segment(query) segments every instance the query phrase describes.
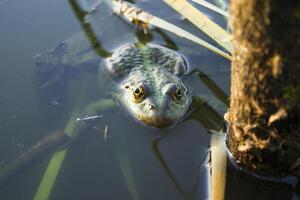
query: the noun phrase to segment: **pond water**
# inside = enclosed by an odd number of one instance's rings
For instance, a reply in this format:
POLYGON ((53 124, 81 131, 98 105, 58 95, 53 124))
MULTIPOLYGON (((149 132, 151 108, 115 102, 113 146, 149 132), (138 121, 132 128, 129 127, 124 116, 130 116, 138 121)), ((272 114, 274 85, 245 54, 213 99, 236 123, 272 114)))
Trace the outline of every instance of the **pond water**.
MULTIPOLYGON (((151 128, 136 122, 118 107, 100 112, 101 116, 91 128, 85 131, 70 145, 49 198, 54 200, 105 199, 155 199, 159 200, 194 199, 209 199, 209 173, 208 156, 211 136, 208 128, 221 129, 223 125, 222 117, 227 108, 222 99, 229 95, 230 75, 230 62, 223 58, 199 46, 160 29, 150 29, 150 34, 144 34, 108 11, 95 9, 85 20, 81 15, 83 11, 90 10, 96 1, 30 0, 24 1, 8 0, 0 2, 0 128, 0 170, 6 166, 36 143, 56 129, 64 130, 71 116, 80 118, 83 113, 73 111, 84 107, 91 102, 105 98, 110 98, 113 88, 97 80, 97 68, 103 59, 104 52, 111 52, 117 47, 125 43, 138 41, 149 42, 173 48, 187 59, 190 69, 198 69, 203 73, 200 77, 193 75, 188 76, 186 80, 192 94, 205 98, 219 116, 211 119, 213 126, 208 125, 201 119, 209 114, 206 110, 198 114, 194 120, 184 120, 173 127, 166 129, 151 128), (89 28, 93 31, 98 41, 91 46, 89 28), (60 55, 64 55, 64 63, 59 65, 51 65, 60 55), (63 41, 70 48, 62 52, 58 51, 63 41), (51 54, 47 53, 50 49, 54 49, 51 54), (103 133, 107 127, 107 135, 103 133), (47 61, 45 55, 50 55, 47 61)), ((297 199, 292 188, 287 185, 263 181, 230 167, 228 174, 226 199, 297 199)), ((0 200, 28 200, 33 199, 52 155, 48 155, 40 159, 0 188, 0 200)), ((136 1, 137 5, 154 14, 182 27, 201 38, 213 43, 210 39, 195 28, 160 1, 136 1)), ((226 24, 224 18, 206 9, 198 7, 205 13, 226 29, 226 24)))

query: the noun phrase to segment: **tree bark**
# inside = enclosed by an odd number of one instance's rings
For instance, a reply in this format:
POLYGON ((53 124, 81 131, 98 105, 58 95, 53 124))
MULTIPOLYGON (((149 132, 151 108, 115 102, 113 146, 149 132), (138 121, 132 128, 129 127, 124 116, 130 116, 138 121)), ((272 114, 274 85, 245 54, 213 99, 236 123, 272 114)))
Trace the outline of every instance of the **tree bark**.
POLYGON ((300 0, 295 0, 232 0, 230 22, 232 29, 234 50, 233 52, 230 108, 227 115, 228 127, 228 135, 227 146, 233 157, 238 163, 247 170, 262 175, 282 176, 289 175, 299 175, 300 155, 300 44, 300 0))

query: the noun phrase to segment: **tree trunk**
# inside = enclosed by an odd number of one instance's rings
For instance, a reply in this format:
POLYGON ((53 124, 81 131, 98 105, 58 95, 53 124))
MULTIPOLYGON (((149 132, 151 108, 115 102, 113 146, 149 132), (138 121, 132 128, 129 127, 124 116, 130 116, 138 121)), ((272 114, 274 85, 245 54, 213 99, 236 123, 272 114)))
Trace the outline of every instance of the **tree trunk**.
POLYGON ((300 0, 248 0, 231 0, 231 16, 230 21, 232 29, 234 52, 233 51, 231 96, 230 107, 227 118, 229 124, 227 145, 234 159, 247 170, 263 175, 283 176, 288 175, 299 175, 300 155, 300 44, 300 0))

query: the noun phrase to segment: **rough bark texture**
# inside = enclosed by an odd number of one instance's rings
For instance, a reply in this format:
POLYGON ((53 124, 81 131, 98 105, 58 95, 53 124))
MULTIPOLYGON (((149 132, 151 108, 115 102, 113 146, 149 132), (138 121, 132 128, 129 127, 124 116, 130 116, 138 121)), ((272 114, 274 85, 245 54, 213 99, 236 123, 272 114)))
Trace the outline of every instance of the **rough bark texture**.
POLYGON ((236 161, 250 171, 263 175, 294 175, 298 173, 300 162, 300 47, 300 0, 231 0, 231 14, 230 21, 232 29, 234 50, 233 54, 232 71, 231 98, 228 120, 229 124, 229 131, 227 144, 229 149, 236 161))

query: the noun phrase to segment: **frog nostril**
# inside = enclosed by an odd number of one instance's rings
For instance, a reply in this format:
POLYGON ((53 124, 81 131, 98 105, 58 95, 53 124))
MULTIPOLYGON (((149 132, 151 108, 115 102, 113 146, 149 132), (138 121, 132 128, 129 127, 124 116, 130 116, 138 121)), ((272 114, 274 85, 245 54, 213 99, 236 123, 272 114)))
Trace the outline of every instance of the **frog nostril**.
POLYGON ((149 104, 149 110, 155 110, 155 106, 153 104, 149 104))
POLYGON ((145 110, 152 111, 156 109, 154 105, 151 103, 147 103, 145 106, 145 110))

